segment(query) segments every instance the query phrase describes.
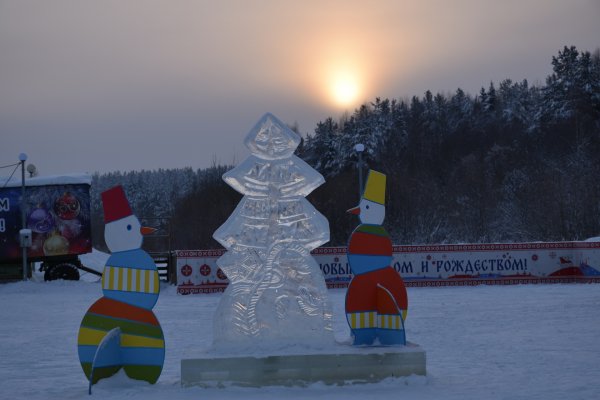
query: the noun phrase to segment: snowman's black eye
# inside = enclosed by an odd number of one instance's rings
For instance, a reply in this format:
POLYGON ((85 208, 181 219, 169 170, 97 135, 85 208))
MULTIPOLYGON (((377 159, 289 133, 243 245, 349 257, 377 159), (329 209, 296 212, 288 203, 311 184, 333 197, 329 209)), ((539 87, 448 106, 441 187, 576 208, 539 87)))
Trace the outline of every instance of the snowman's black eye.
POLYGON ((127 226, 127 230, 129 231, 133 228, 132 227, 129 223, 127 226))
POLYGON ((366 205, 366 209, 369 209, 370 208, 369 205, 366 205))

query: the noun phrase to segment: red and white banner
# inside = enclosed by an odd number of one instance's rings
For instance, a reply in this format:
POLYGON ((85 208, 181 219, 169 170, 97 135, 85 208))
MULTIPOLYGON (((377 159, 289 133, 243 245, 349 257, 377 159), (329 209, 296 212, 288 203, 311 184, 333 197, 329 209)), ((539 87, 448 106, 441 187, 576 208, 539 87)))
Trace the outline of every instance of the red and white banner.
POLYGON ((228 279, 218 267, 215 261, 226 252, 223 248, 218 250, 176 250, 177 286, 177 292, 183 294, 211 293, 224 291, 228 284, 228 279))
MULTIPOLYGON (((435 286, 493 284, 600 282, 600 242, 556 242, 546 243, 532 243, 393 246, 393 266, 402 276, 407 286, 435 286)), ((194 250, 192 251, 177 251, 178 292, 183 294, 220 292, 224 290, 228 283, 227 279, 215 262, 226 250, 194 250)), ((328 287, 346 287, 351 280, 352 276, 347 260, 345 247, 321 247, 312 252, 324 275, 328 287)))

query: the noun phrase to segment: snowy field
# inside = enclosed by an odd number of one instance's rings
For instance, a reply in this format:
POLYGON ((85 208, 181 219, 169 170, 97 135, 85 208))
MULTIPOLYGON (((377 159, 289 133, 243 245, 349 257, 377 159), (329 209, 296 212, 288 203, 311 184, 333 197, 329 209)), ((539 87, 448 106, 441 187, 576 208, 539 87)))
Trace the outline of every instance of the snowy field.
MULTIPOLYGON (((180 383, 180 361, 207 347, 212 341, 212 315, 221 295, 177 295, 174 286, 164 285, 154 311, 164 330, 167 350, 163 372, 156 385, 130 380, 123 375, 100 381, 94 388, 93 397, 116 399, 247 399, 426 399, 600 399, 600 285, 588 284, 564 285, 482 286, 477 287, 409 288, 409 313, 407 321, 407 339, 421 345, 427 352, 427 377, 392 378, 376 384, 329 386, 318 383, 305 388, 270 387, 258 389, 229 387, 224 389, 181 388, 180 383)), ((81 320, 90 305, 102 295, 97 276, 85 275, 80 282, 43 282, 38 275, 34 281, 0 284, 0 399, 87 399, 87 381, 79 364, 76 341, 81 320)), ((343 314, 345 290, 329 290, 334 308, 334 326, 338 339, 349 335, 343 314)), ((84 261, 86 265, 103 260, 99 259, 84 261)))

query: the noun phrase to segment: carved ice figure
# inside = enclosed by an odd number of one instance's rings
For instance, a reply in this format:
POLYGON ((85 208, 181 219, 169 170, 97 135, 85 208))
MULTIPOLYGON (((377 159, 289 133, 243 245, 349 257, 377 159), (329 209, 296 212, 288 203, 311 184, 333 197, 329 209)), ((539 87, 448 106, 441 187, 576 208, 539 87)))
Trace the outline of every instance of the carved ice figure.
POLYGON ((266 113, 246 136, 244 143, 253 153, 237 167, 224 174, 223 179, 244 196, 228 220, 212 236, 228 250, 217 262, 230 281, 215 314, 214 327, 214 346, 232 348, 235 344, 272 347, 280 343, 308 344, 332 341, 331 314, 325 282, 319 266, 310 254, 311 250, 329 241, 329 222, 304 197, 324 182, 323 176, 293 154, 301 138, 272 114, 266 113))

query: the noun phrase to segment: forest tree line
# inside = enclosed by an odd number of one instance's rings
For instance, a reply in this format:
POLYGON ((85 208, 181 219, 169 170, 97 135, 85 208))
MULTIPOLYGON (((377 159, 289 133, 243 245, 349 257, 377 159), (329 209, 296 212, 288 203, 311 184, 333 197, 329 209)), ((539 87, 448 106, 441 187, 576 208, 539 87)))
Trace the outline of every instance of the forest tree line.
MULTIPOLYGON (((326 245, 345 245, 358 220, 344 211, 356 205, 359 199, 356 143, 365 144, 363 173, 372 168, 387 174, 386 213, 385 226, 396 244, 578 240, 600 235, 600 56, 600 52, 580 52, 574 47, 564 47, 552 60, 552 73, 542 86, 530 85, 526 80, 513 82, 509 79, 484 87, 474 96, 459 88, 453 94, 427 93, 407 99, 377 99, 336 120, 331 117, 318 123, 312 134, 306 135, 296 153, 324 176, 327 182, 308 196, 309 201, 330 221, 331 241, 326 245)), ((171 249, 219 248, 211 235, 232 213, 241 196, 222 181, 221 175, 233 166, 214 166, 194 172, 192 168, 94 175, 92 187, 93 230, 96 247, 103 248, 100 192, 116 184, 123 184, 137 216, 163 218, 154 223, 171 226, 171 249)))

